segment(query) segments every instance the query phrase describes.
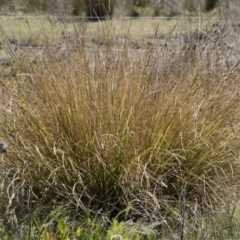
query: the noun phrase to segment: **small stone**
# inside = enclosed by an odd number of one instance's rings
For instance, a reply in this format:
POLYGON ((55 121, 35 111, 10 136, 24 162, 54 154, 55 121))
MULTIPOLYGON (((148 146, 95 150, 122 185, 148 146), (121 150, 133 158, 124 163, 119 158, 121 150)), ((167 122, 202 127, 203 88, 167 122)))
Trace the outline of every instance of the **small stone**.
POLYGON ((4 153, 7 152, 7 147, 8 147, 6 143, 1 141, 0 142, 0 153, 4 153))

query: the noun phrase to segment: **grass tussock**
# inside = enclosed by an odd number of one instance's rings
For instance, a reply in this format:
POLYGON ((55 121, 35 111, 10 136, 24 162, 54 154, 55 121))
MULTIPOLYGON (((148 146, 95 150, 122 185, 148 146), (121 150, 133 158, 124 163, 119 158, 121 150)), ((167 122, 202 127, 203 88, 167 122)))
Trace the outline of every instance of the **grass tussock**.
MULTIPOLYGON (((199 210, 214 213, 215 208, 222 206, 227 196, 233 196, 230 192, 237 189, 239 144, 239 111, 238 72, 233 70, 224 74, 206 73, 204 62, 197 60, 190 67, 190 63, 181 61, 182 51, 178 56, 178 61, 166 63, 160 56, 156 55, 153 47, 132 53, 127 42, 121 50, 112 45, 89 52, 83 49, 61 58, 51 54, 35 65, 26 63, 28 73, 22 73, 7 90, 1 103, 3 111, 0 118, 1 124, 1 136, 9 142, 9 154, 3 156, 1 167, 2 182, 1 199, 10 222, 18 222, 20 216, 27 216, 35 213, 40 218, 44 218, 46 213, 37 214, 35 210, 46 204, 51 210, 59 206, 65 206, 64 214, 71 212, 71 217, 80 215, 84 212, 106 213, 112 218, 123 220, 134 220, 143 219, 165 227, 170 231, 170 225, 182 225, 181 235, 186 231, 184 221, 193 218, 199 210)), ((112 227, 124 228, 115 221, 112 227)), ((44 235, 49 232, 45 229, 44 235)))

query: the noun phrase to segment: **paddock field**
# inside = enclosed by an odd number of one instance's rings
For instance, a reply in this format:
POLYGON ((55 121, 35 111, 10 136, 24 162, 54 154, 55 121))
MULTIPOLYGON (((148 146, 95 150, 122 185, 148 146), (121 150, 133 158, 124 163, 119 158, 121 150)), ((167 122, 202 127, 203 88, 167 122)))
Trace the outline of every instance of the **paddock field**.
POLYGON ((80 18, 39 15, 0 16, 0 139, 8 143, 8 152, 0 155, 0 239, 41 239, 45 240, 92 239, 137 239, 239 239, 239 133, 240 129, 239 68, 239 46, 240 20, 213 12, 208 14, 171 18, 162 17, 120 18, 92 23, 80 18))

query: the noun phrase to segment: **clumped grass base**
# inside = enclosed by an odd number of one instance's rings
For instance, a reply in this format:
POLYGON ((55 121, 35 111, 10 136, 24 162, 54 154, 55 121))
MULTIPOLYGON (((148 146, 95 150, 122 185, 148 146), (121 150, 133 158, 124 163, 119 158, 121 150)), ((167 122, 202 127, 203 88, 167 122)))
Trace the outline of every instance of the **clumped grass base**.
POLYGON ((17 227, 27 225, 34 232, 38 224, 46 223, 37 229, 46 239, 50 239, 51 234, 57 234, 62 239, 67 239, 71 231, 80 239, 84 226, 69 230, 65 217, 71 222, 91 222, 92 217, 105 216, 107 220, 103 225, 103 229, 94 228, 92 232, 99 231, 108 239, 118 232, 130 232, 126 226, 131 221, 137 224, 140 220, 153 225, 148 225, 149 232, 137 229, 128 239, 140 239, 144 236, 161 236, 173 234, 175 229, 182 236, 188 234, 205 234, 195 227, 203 225, 204 217, 197 221, 196 216, 205 214, 213 220, 217 210, 222 208, 227 199, 238 197, 230 192, 237 191, 239 144, 239 112, 238 72, 234 70, 220 74, 214 71, 207 75, 205 61, 199 61, 197 53, 202 50, 200 45, 195 57, 189 63, 182 51, 176 61, 167 63, 155 51, 154 47, 134 52, 130 51, 127 41, 120 49, 110 43, 105 47, 89 52, 83 49, 59 58, 49 52, 48 56, 36 64, 25 61, 24 71, 6 91, 1 101, 1 136, 9 142, 9 154, 2 156, 1 169, 1 212, 5 223, 17 227), (116 221, 110 222, 114 218, 126 223, 116 221))

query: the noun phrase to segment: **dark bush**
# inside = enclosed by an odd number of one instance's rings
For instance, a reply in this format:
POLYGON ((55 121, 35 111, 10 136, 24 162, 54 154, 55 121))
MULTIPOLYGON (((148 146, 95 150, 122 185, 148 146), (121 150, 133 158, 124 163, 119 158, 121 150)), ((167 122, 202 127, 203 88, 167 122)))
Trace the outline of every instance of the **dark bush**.
POLYGON ((214 9, 218 1, 219 0, 206 0, 205 5, 205 9, 208 11, 210 11, 214 9))
POLYGON ((111 17, 113 13, 113 7, 114 5, 113 0, 85 0, 86 6, 86 14, 90 21, 96 21, 105 19, 107 17, 111 17))

